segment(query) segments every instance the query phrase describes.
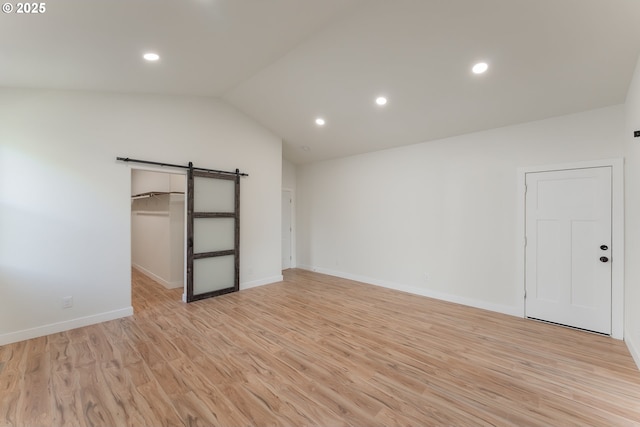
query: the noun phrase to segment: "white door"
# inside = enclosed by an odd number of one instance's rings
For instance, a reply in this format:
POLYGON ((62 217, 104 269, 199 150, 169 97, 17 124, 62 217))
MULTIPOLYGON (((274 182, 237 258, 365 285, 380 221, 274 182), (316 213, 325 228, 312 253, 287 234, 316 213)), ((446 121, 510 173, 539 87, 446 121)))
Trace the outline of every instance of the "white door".
POLYGON ((612 207, 611 184, 611 167, 590 168, 530 173, 526 173, 526 247, 525 276, 526 298, 525 308, 527 317, 543 320, 607 334, 611 334, 611 266, 613 251, 611 247, 611 215, 612 207))
POLYGON ((281 229, 282 237, 282 270, 291 268, 291 261, 292 257, 291 253, 292 245, 291 243, 292 231, 291 221, 292 199, 291 191, 283 190, 282 193, 282 225, 281 229))

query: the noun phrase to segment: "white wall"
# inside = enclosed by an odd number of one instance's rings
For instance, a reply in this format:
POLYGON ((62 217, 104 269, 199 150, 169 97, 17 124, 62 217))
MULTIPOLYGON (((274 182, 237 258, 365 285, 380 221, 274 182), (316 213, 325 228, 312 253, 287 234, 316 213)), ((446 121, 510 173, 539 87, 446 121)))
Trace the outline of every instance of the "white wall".
MULTIPOLYGON (((186 283, 185 277, 186 253, 185 245, 186 221, 185 215, 186 211, 185 207, 186 201, 185 195, 181 194, 172 194, 170 197, 169 216, 170 220, 169 229, 170 234, 169 238, 170 244, 169 252, 170 268, 170 275, 169 282, 171 286, 184 287, 186 283)), ((186 176, 172 175, 172 185, 181 180, 175 178, 182 178, 182 182, 186 184, 186 176)), ((181 190, 172 190, 175 191, 184 191, 185 186, 176 185, 181 190)))
POLYGON ((518 167, 623 157, 624 106, 616 106, 587 112, 341 159, 299 166, 297 176, 298 266, 310 269, 513 314, 521 313, 523 291, 516 286, 516 183, 518 167))
POLYGON ((640 59, 629 89, 626 104, 625 147, 626 151, 625 202, 626 251, 625 274, 625 340, 636 362, 640 368, 640 229, 640 138, 633 138, 633 131, 640 130, 640 59))
POLYGON ((166 170, 166 172, 159 172, 151 170, 147 170, 147 168, 155 168, 153 166, 141 164, 136 166, 146 169, 137 169, 132 170, 131 185, 131 195, 137 195, 150 192, 175 192, 184 193, 186 190, 186 171, 178 169, 166 170))
POLYGON ((282 185, 283 189, 289 189, 295 191, 296 187, 296 165, 290 162, 283 158, 282 163, 282 185))
POLYGON ((166 211, 151 211, 133 210, 131 220, 131 233, 132 237, 131 246, 132 266, 164 286, 168 288, 182 287, 182 283, 172 283, 171 243, 171 222, 170 218, 168 196, 163 196, 166 200, 166 211))
POLYGON ((130 271, 130 190, 131 166, 114 160, 118 156, 184 164, 192 160, 197 166, 230 170, 240 169, 251 176, 242 179, 241 202, 241 289, 280 280, 280 242, 281 140, 235 110, 220 102, 206 98, 109 94, 82 92, 0 89, 0 344, 131 314, 130 271), (74 296, 74 308, 62 310, 60 301, 63 296, 74 296))

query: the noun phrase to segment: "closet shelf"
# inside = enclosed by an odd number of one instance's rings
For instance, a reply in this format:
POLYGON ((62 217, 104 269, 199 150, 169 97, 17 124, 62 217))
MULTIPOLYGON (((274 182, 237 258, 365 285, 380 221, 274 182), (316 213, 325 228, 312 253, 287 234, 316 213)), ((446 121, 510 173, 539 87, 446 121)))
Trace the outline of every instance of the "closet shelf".
POLYGON ((135 199, 148 198, 157 196, 162 195, 169 195, 173 194, 184 195, 184 192, 159 192, 154 191, 150 192, 141 193, 134 195, 130 198, 135 199))
POLYGON ((155 216, 170 217, 170 212, 168 211, 134 211, 132 212, 134 215, 149 216, 155 216))

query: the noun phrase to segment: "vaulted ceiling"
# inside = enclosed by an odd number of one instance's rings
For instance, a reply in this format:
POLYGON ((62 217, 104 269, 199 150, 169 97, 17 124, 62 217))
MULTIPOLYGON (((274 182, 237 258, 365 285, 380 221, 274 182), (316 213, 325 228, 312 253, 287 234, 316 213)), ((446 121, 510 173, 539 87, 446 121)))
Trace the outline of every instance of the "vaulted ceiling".
POLYGON ((45 13, 33 14, 4 13, 0 15, 0 86, 207 96, 221 98, 283 138, 285 157, 297 164, 410 144, 622 103, 640 52, 640 0, 52 0, 45 2, 45 13), (490 65, 486 74, 473 75, 470 67, 481 61, 490 65), (152 63, 142 60, 143 52, 156 51, 161 59, 152 63), (380 95, 389 100, 382 108, 373 102, 380 95), (314 124, 317 117, 325 119, 324 127, 314 124))

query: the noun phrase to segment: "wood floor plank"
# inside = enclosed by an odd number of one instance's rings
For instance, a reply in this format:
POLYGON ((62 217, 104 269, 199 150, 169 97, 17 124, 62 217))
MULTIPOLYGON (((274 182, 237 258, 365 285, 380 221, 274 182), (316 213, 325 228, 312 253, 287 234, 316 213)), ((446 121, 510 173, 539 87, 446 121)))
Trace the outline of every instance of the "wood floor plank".
POLYGON ((103 374, 97 362, 92 365, 85 365, 77 368, 80 380, 80 393, 82 408, 82 416, 85 420, 87 425, 104 427, 124 424, 126 420, 124 413, 117 403, 103 376, 103 374))
POLYGON ((48 352, 43 352, 45 347, 40 344, 44 341, 40 338, 35 346, 28 346, 33 353, 28 354, 25 372, 20 385, 20 399, 18 409, 18 418, 22 424, 27 425, 44 426, 52 424, 52 413, 53 405, 51 383, 50 356, 48 352))
POLYGON ((191 304, 181 303, 182 289, 169 290, 134 270, 132 296, 135 316, 0 347, 0 426, 48 425, 55 426, 431 426, 547 426, 551 425, 608 426, 640 425, 640 373, 623 342, 606 337, 476 309, 301 270, 287 270, 282 282, 191 304))
POLYGON ((170 395, 171 400, 185 426, 193 427, 200 426, 205 427, 219 424, 215 415, 209 410, 207 405, 202 401, 201 397, 192 391, 187 392, 189 393, 183 394, 170 395))
POLYGON ((185 424, 176 410, 171 400, 155 381, 152 381, 136 388, 140 395, 147 403, 153 415, 153 416, 145 420, 145 426, 151 426, 165 427, 176 426, 184 426, 185 424))
POLYGON ((124 413, 124 421, 122 425, 134 427, 144 425, 151 422, 158 424, 158 419, 154 421, 155 415, 148 403, 138 391, 136 385, 132 380, 127 370, 120 367, 115 364, 111 364, 108 366, 103 366, 102 369, 106 385, 111 392, 117 405, 121 408, 124 413))
POLYGON ((66 427, 87 427, 87 421, 83 414, 83 410, 80 390, 76 390, 75 392, 66 394, 54 392, 54 410, 52 418, 52 425, 66 427))
POLYGON ((0 360, 2 360, 2 370, 0 373, 0 393, 12 392, 16 390, 20 381, 23 376, 26 369, 27 357, 27 346, 28 340, 4 346, 0 346, 0 360))
POLYGON ((0 426, 4 427, 11 426, 18 426, 18 404, 20 399, 21 393, 18 389, 14 391, 10 391, 0 392, 0 426))

